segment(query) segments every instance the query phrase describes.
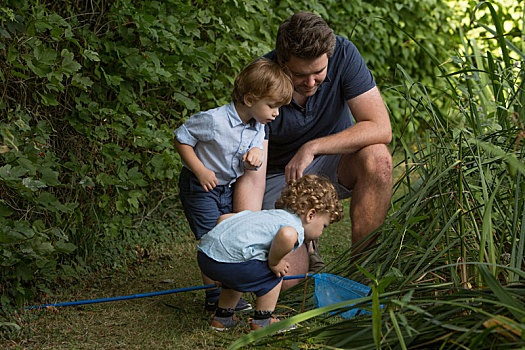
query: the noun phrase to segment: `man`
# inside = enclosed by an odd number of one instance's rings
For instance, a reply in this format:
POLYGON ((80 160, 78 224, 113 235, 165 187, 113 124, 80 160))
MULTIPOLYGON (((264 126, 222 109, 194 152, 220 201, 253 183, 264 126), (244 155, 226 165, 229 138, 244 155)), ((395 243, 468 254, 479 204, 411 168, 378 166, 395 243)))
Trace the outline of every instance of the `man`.
MULTIPOLYGON (((333 182, 341 199, 351 197, 350 214, 352 225, 352 242, 354 246, 382 224, 386 216, 392 192, 392 160, 386 145, 391 141, 391 127, 388 113, 371 73, 355 46, 345 38, 337 36, 321 17, 308 12, 300 12, 293 15, 280 25, 276 42, 276 49, 265 56, 278 62, 294 83, 293 102, 280 108, 280 117, 267 126, 264 147, 264 164, 258 171, 245 173, 237 183, 234 193, 234 210, 259 210, 272 208, 286 182, 310 173, 326 176, 333 182)), ((308 251, 304 246, 286 257, 293 269, 289 275, 308 273, 308 251)), ((286 289, 298 280, 287 280, 286 289)))

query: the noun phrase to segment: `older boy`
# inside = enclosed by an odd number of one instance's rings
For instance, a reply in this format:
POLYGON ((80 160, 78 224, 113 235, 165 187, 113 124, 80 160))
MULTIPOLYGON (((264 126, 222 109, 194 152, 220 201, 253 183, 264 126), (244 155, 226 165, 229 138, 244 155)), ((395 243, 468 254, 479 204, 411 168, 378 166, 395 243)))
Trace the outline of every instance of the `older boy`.
MULTIPOLYGON (((262 147, 264 136, 264 124, 274 120, 279 115, 279 107, 290 102, 293 91, 292 81, 282 70, 279 65, 269 60, 261 59, 250 64, 236 77, 232 94, 232 102, 227 105, 199 113, 191 117, 179 128, 175 131, 175 145, 182 159, 184 166, 179 177, 179 193, 186 217, 197 241, 214 227, 220 215, 232 212, 232 184, 243 174, 245 169, 255 170, 262 164, 262 147)), ((209 311, 215 310, 220 292, 216 290, 206 290, 205 308, 209 311)), ((236 309, 241 310, 251 309, 250 305, 242 299, 236 309)), ((204 284, 214 283, 203 274, 204 284)))

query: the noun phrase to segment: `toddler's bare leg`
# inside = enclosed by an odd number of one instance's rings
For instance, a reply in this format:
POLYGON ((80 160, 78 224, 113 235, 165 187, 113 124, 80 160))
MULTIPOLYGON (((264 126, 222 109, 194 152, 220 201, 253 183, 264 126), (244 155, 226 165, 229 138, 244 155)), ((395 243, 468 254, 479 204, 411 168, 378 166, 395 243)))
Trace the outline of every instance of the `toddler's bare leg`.
POLYGON ((257 297, 256 302, 256 310, 259 311, 274 311, 276 305, 279 297, 282 283, 282 281, 277 285, 270 291, 264 295, 257 297))
POLYGON ((231 289, 226 289, 222 288, 219 299, 218 306, 219 308, 228 309, 235 309, 235 308, 241 297, 242 293, 231 289))

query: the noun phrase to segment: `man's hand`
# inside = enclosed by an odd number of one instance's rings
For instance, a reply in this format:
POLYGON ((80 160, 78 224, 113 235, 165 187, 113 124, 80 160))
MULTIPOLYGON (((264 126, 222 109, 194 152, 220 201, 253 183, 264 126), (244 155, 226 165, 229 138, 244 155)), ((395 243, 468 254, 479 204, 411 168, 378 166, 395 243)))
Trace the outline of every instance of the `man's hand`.
POLYGON ((206 192, 210 191, 217 186, 218 182, 214 172, 206 168, 204 168, 197 173, 195 174, 199 181, 201 185, 204 189, 206 192))
POLYGON ((292 159, 288 163, 285 168, 285 179, 287 183, 293 180, 301 178, 305 169, 311 164, 314 158, 314 153, 310 151, 309 143, 302 145, 292 159))
POLYGON ((254 147, 244 154, 242 159, 243 161, 244 169, 249 170, 253 170, 260 166, 261 166, 263 158, 263 152, 260 148, 254 147))
POLYGON ((286 275, 290 267, 290 265, 286 260, 282 259, 275 265, 273 265, 268 262, 269 267, 274 273, 278 278, 283 277, 286 275))

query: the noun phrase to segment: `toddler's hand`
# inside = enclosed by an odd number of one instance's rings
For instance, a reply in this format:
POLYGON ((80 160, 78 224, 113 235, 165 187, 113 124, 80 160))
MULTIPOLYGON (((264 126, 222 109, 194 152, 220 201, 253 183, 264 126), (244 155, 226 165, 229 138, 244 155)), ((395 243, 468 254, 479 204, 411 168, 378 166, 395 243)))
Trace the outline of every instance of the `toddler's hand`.
POLYGON ((196 175, 201 185, 204 189, 207 192, 212 190, 218 183, 218 181, 216 177, 214 172, 206 168, 206 169, 202 171, 197 174, 196 175))
POLYGON ((260 166, 261 166, 263 157, 263 153, 261 149, 254 147, 244 154, 242 159, 243 161, 244 168, 247 170, 251 170, 255 169, 260 166))
POLYGON ((272 271, 278 278, 283 277, 287 274, 288 271, 290 266, 288 262, 286 260, 282 259, 275 265, 273 265, 269 264, 269 266, 272 271))

